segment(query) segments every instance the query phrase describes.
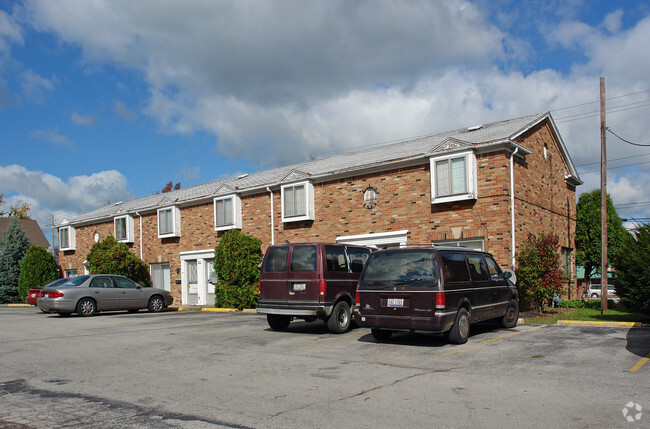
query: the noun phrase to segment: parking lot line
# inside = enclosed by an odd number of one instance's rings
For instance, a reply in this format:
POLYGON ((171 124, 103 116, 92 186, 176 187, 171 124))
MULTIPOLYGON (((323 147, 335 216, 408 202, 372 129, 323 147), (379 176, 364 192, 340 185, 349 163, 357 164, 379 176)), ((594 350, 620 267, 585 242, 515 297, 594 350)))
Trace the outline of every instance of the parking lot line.
POLYGON ((463 351, 476 347, 507 338, 517 335, 533 331, 547 326, 549 325, 541 325, 539 326, 522 331, 512 333, 495 338, 478 343, 458 348, 455 349, 448 352, 433 356, 433 358, 438 358, 447 356, 463 351))
POLYGON ((627 371, 631 372, 635 372, 637 371, 647 363, 650 359, 650 353, 645 357, 643 358, 627 371))

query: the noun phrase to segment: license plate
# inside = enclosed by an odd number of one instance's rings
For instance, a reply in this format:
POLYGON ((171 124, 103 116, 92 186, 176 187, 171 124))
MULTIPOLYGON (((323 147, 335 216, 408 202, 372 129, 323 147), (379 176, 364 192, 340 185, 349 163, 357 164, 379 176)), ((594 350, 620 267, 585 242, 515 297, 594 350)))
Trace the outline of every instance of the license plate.
POLYGON ((295 283, 297 284, 293 284, 293 291, 298 292, 302 292, 306 290, 306 284, 304 283, 295 283))
POLYGON ((389 298, 387 301, 387 306, 390 307, 403 307, 403 303, 404 299, 402 298, 389 298))

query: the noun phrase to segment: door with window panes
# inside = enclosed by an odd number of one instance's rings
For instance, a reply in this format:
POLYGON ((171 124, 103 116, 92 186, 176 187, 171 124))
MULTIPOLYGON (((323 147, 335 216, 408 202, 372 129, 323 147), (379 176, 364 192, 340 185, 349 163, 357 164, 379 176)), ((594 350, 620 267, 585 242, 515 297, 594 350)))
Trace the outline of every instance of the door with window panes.
POLYGON ((199 305, 198 288, 199 288, 198 281, 198 267, 197 260, 187 260, 186 263, 187 292, 187 305, 199 305))

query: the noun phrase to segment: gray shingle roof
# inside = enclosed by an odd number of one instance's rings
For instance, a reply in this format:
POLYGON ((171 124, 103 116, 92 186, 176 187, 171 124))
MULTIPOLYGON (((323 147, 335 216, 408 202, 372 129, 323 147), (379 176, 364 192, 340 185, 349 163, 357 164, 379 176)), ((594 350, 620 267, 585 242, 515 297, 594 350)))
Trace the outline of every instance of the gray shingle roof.
POLYGON ((252 173, 248 175, 213 182, 161 194, 157 194, 102 207, 69 220, 73 224, 111 218, 125 213, 144 212, 176 204, 187 204, 199 200, 208 200, 213 197, 230 193, 255 190, 264 191, 267 186, 274 186, 301 178, 317 179, 335 175, 355 172, 405 161, 420 159, 428 159, 432 153, 443 152, 451 147, 467 146, 475 148, 510 141, 534 125, 548 118, 559 140, 572 176, 579 180, 577 173, 549 113, 542 113, 438 134, 414 138, 334 156, 252 173))

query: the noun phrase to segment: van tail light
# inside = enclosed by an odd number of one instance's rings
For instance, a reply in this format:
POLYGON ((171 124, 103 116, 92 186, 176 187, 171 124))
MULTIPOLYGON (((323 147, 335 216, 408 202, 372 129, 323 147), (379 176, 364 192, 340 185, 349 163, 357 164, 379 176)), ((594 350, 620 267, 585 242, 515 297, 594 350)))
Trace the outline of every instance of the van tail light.
POLYGON ((443 292, 437 292, 436 295, 436 309, 443 310, 445 309, 446 300, 445 299, 445 293, 443 292))
POLYGON ((64 296, 65 295, 61 292, 57 291, 48 291, 43 293, 42 292, 42 297, 47 298, 59 298, 64 296))
POLYGON ((358 306, 360 302, 360 295, 358 291, 356 291, 355 298, 355 302, 358 306))
POLYGON ((261 294, 261 279, 259 279, 258 284, 258 294, 262 295, 261 294))
POLYGON ((320 279, 319 284, 320 297, 321 296, 325 296, 326 294, 327 285, 326 284, 326 280, 324 279, 320 279))

